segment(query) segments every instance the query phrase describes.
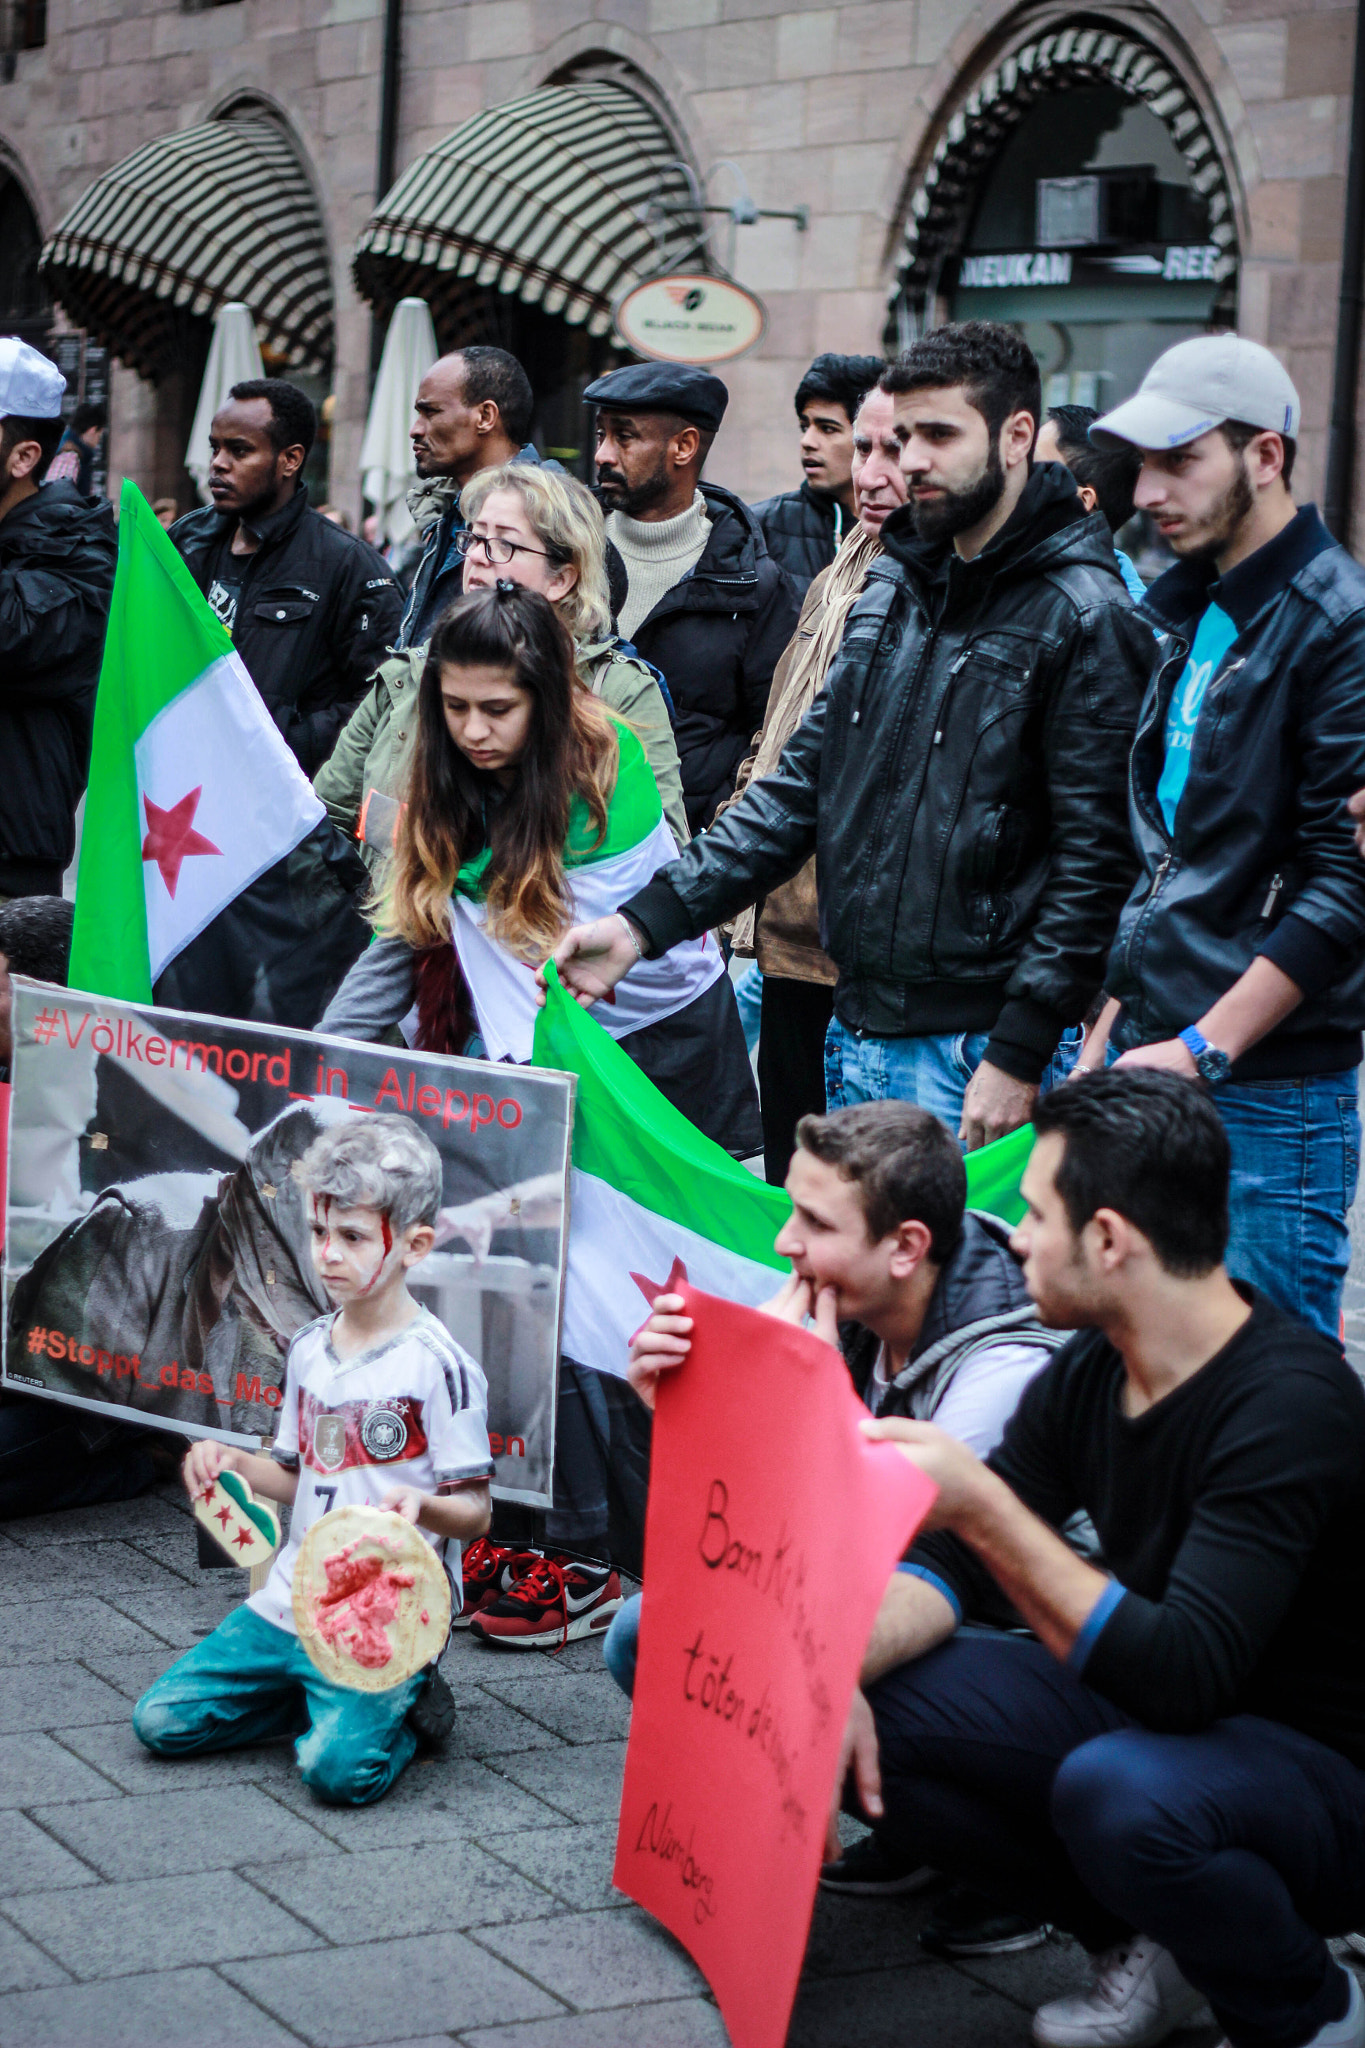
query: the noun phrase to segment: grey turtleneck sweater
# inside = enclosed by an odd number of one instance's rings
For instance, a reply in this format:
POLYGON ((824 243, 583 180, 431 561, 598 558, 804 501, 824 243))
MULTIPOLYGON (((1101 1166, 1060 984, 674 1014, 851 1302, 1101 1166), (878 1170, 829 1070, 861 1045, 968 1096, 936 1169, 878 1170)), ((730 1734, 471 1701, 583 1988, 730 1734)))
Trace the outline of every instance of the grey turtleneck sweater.
POLYGON ((628 595, 618 617, 621 634, 629 640, 660 599, 697 565, 709 537, 709 520, 703 494, 697 489, 691 506, 670 520, 641 521, 615 510, 609 514, 605 529, 624 560, 629 582, 628 595))

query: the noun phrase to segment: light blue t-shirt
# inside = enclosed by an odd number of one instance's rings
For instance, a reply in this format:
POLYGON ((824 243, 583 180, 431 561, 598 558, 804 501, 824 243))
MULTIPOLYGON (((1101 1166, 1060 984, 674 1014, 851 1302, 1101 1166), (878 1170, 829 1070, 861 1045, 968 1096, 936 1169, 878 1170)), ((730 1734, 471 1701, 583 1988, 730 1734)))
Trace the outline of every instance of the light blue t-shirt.
POLYGON ((1121 575, 1130 596, 1137 604, 1145 598, 1147 588, 1130 557, 1122 550, 1115 547, 1114 551, 1121 575))
POLYGON ((1170 699, 1165 728, 1165 758, 1156 793, 1168 833, 1174 835, 1176 812, 1188 777, 1194 732, 1209 685, 1238 634, 1234 621, 1218 605, 1211 603, 1201 617, 1183 673, 1170 699))

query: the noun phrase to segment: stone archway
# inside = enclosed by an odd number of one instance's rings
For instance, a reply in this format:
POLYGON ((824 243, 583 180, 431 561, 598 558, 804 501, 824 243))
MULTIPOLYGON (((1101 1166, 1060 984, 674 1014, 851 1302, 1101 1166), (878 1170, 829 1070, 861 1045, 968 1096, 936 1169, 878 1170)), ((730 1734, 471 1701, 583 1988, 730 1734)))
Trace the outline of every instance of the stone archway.
POLYGON ((1219 249, 1215 273, 1223 287, 1230 314, 1239 248, 1234 197, 1220 149, 1194 94, 1169 57, 1139 35, 1080 19, 1033 32, 994 64, 959 100, 942 126, 931 154, 912 182, 890 304, 890 339, 922 327, 930 316, 944 262, 958 250, 983 181, 1011 133, 1038 100, 1073 86, 1103 84, 1144 105, 1164 123, 1188 168, 1192 184, 1207 203, 1210 241, 1219 249))
POLYGON ((0 331, 14 333, 36 345, 44 346, 52 321, 51 300, 37 271, 42 238, 37 214, 24 180, 7 149, 0 147, 0 331))

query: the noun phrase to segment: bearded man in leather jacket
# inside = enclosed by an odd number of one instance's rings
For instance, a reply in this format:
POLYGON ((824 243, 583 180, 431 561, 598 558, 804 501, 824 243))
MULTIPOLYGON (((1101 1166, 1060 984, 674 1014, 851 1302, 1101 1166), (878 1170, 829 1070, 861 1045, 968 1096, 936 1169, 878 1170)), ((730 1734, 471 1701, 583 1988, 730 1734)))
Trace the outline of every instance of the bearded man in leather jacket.
POLYGON ((886 371, 880 387, 892 393, 909 501, 882 526, 883 557, 872 564, 825 685, 770 773, 754 781, 708 832, 609 918, 569 933, 556 952, 561 974, 583 1003, 598 1000, 634 964, 733 915, 791 876, 815 852, 822 945, 839 971, 826 1055, 828 1107, 892 1096, 919 1102, 976 1147, 1026 1122, 1065 1032, 1080 1024, 1100 987, 1108 947, 1136 865, 1126 817, 1127 760, 1142 692, 1157 655, 1150 627, 1133 611, 1102 516, 1086 512, 1067 471, 1030 459, 1042 400, 1037 362, 1010 328, 973 321, 927 334, 886 371))

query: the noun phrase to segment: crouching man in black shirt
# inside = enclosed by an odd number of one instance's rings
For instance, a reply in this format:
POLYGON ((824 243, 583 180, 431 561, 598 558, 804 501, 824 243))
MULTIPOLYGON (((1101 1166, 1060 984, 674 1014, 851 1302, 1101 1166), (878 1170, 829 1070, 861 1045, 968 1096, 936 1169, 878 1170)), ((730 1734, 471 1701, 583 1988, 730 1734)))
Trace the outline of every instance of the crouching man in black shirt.
POLYGON ((1152 1069, 1087 1077, 1040 1098, 1017 1249, 1042 1320, 1081 1331, 1028 1386, 1000 1444, 985 1462, 929 1423, 867 1421, 866 1433, 892 1439, 941 1489, 929 1525, 890 1584, 872 1636, 845 1743, 864 1813, 889 1849, 930 1864, 1073 1932, 1092 1956, 1092 1985, 1039 2010, 1032 2031, 1045 2048, 1146 2048, 1186 2024, 1206 1998, 1233 2048, 1365 2048, 1365 2001, 1324 1940, 1365 1920, 1365 1393, 1335 1346, 1226 1274, 1229 1148, 1214 1106, 1197 1085, 1152 1069), (1057 1533, 1078 1508, 1093 1519, 1105 1566, 1084 1562, 1057 1533), (1019 1623, 1033 1634, 956 1633, 961 1622, 1019 1623))

